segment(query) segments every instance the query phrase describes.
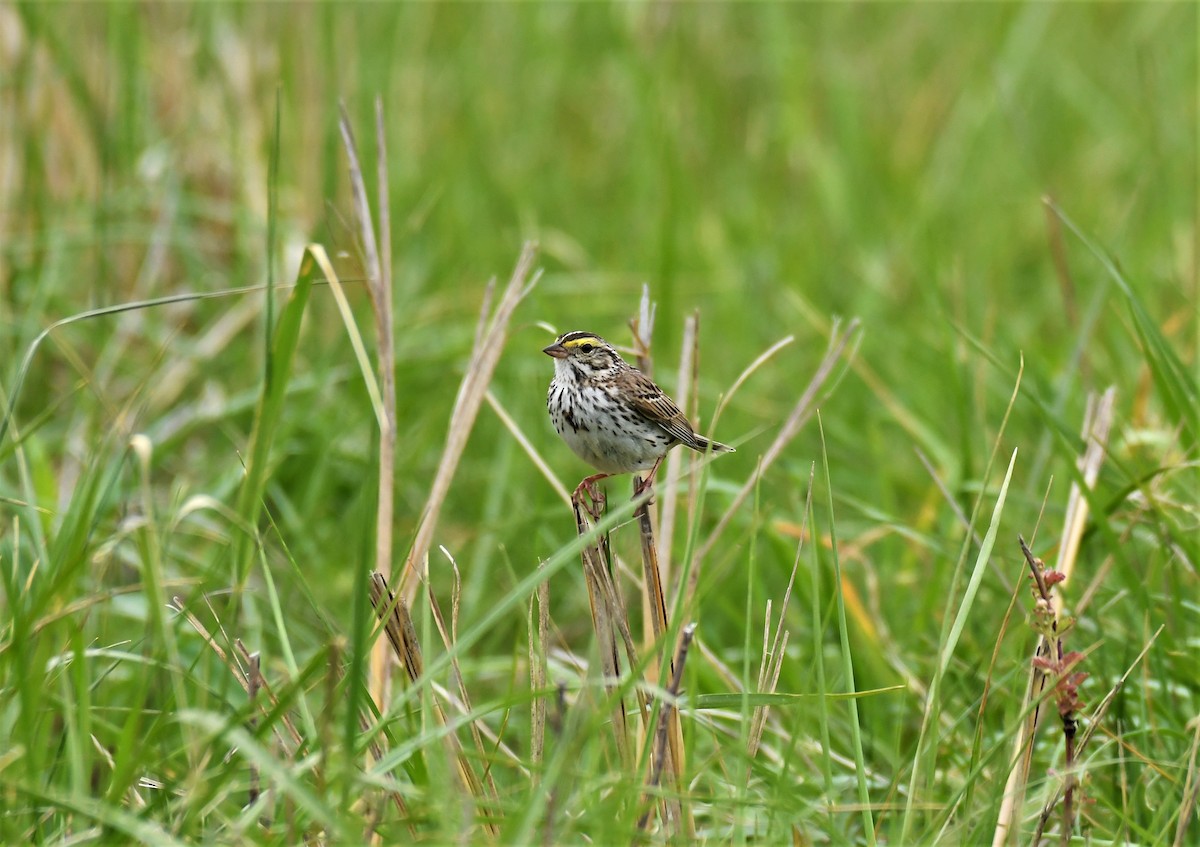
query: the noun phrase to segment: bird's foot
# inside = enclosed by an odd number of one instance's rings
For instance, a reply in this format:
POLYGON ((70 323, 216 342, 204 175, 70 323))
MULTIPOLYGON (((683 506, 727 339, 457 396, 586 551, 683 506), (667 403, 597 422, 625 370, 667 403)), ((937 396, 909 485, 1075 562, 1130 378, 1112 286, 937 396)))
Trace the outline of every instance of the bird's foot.
POLYGON ((633 494, 635 499, 651 489, 653 486, 657 471, 664 457, 659 457, 644 478, 634 475, 633 494))
POLYGON ((598 473, 584 479, 576 487, 571 498, 573 504, 586 508, 594 517, 598 517, 597 512, 605 497, 597 490, 596 483, 611 475, 606 473, 598 473), (590 508, 583 500, 585 493, 591 502, 590 508))

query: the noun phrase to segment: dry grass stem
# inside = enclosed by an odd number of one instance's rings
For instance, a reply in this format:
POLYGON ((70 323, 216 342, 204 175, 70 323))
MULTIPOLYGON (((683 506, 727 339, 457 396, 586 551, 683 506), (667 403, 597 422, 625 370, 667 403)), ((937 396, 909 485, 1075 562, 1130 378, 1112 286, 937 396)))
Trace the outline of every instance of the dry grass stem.
MULTIPOLYGON (((384 577, 376 572, 371 575, 369 586, 372 605, 383 626, 389 642, 411 681, 415 682, 423 673, 420 649, 407 605, 391 592, 384 577)), ((485 795, 484 787, 454 730, 444 734, 444 741, 455 768, 461 786, 476 803, 485 795)), ((429 698, 434 718, 439 726, 446 727, 448 722, 440 700, 434 691, 429 698)), ((489 807, 484 807, 484 826, 492 836, 498 833, 497 824, 487 817, 489 807)))
MULTIPOLYGON (((393 291, 392 286, 390 216, 388 197, 387 151, 384 128, 382 100, 377 97, 375 103, 378 182, 379 236, 381 251, 377 276, 371 280, 377 341, 378 368, 384 413, 384 424, 380 433, 378 472, 375 570, 387 578, 392 574, 396 443, 397 433, 393 291)), ((370 690, 381 710, 388 699, 388 682, 390 675, 386 673, 386 654, 382 643, 377 641, 372 645, 370 690)), ((364 212, 369 215, 369 208, 364 207, 364 212)))
MULTIPOLYGON (((268 680, 261 674, 255 654, 251 654, 239 640, 234 641, 233 648, 236 658, 231 656, 219 645, 214 637, 192 613, 188 611, 179 597, 172 597, 172 605, 201 637, 230 671, 234 679, 243 689, 252 702, 256 701, 260 692, 266 701, 258 703, 258 713, 264 717, 279 710, 280 702, 268 680)), ((291 747, 285 742, 278 728, 274 730, 277 739, 290 758, 304 745, 304 740, 290 714, 279 711, 278 722, 283 727, 291 741, 291 747)), ((386 792, 395 806, 401 818, 407 820, 409 815, 406 805, 398 789, 390 789, 386 792)), ((383 757, 383 752, 377 741, 371 739, 369 746, 371 755, 376 762, 383 757)), ((340 676, 340 665, 331 664, 331 672, 328 679, 330 685, 335 686, 340 676)), ((323 769, 314 766, 313 775, 318 784, 323 784, 325 777, 323 769)), ((369 731, 370 725, 365 714, 359 714, 359 724, 364 732, 369 731)), ((408 828, 415 834, 411 821, 408 828)))
MULTIPOLYGON (((538 586, 535 596, 531 598, 528 622, 528 651, 531 691, 542 692, 547 689, 547 649, 549 586, 548 581, 542 581, 538 586), (534 606, 538 609, 536 630, 534 624, 534 606)), ((545 696, 535 696, 531 705, 531 731, 530 756, 534 769, 534 780, 540 780, 540 773, 536 767, 542 763, 544 753, 547 710, 545 696)), ((539 568, 544 568, 544 563, 539 563, 539 568)))
MULTIPOLYGON (((701 564, 728 526, 737 512, 770 467, 815 411, 818 395, 834 372, 835 366, 858 331, 861 322, 853 318, 841 332, 835 324, 827 351, 812 378, 785 421, 774 441, 763 455, 755 472, 745 483, 703 543, 699 546, 689 575, 684 608, 690 608, 701 571, 701 564)), ((788 340, 784 339, 763 356, 771 353, 788 340)))
MULTIPOLYGON (((473 349, 471 359, 459 387, 442 456, 421 517, 418 531, 401 577, 400 596, 410 605, 417 591, 418 565, 426 559, 441 510, 484 397, 502 352, 508 325, 517 306, 537 282, 537 275, 532 273, 537 246, 531 241, 524 245, 509 282, 490 318, 484 321, 485 312, 481 311, 482 340, 473 349)), ((484 306, 490 306, 490 298, 486 298, 484 306)))
MULTIPOLYGON (((191 612, 187 610, 182 600, 178 597, 173 597, 171 604, 186 620, 230 671, 235 680, 249 697, 251 690, 250 674, 242 665, 242 659, 231 657, 217 642, 215 638, 191 612)), ((288 716, 285 714, 280 716, 280 722, 287 731, 295 747, 302 745, 302 736, 288 716)), ((273 709, 279 703, 267 681, 260 676, 258 686, 265 695, 267 703, 273 709)), ((262 714, 267 714, 266 705, 260 705, 259 709, 262 714)))
POLYGON ((418 638, 407 605, 399 601, 390 591, 386 578, 378 572, 373 572, 369 580, 370 600, 394 653, 411 682, 417 681, 424 673, 423 660, 418 638))
MULTIPOLYGON (((379 296, 382 272, 377 240, 357 144, 344 102, 339 102, 339 129, 347 155, 350 183, 359 239, 358 245, 362 252, 361 256, 368 283, 368 291, 373 300, 379 296)), ((377 311, 382 304, 375 302, 377 311)))
POLYGON ((1200 802, 1200 778, 1198 778, 1198 753, 1200 753, 1200 717, 1191 719, 1190 726, 1193 735, 1183 794, 1183 799, 1172 847, 1183 847, 1188 830, 1197 807, 1200 802))
MULTIPOLYGON (((377 95, 375 101, 377 168, 377 204, 379 211, 380 270, 379 303, 377 309, 377 317, 382 324, 386 322, 386 336, 381 332, 381 340, 392 341, 393 309, 392 251, 390 215, 390 205, 388 199, 388 189, 390 182, 388 172, 388 156, 385 133, 382 96, 377 95)), ((391 350, 393 346, 389 343, 386 348, 391 350)))
MULTIPOLYGON (((380 434, 377 488, 376 550, 374 569, 386 578, 391 576, 393 553, 395 445, 396 441, 396 415, 393 300, 391 264, 390 214, 387 196, 387 155, 382 102, 378 97, 375 102, 379 224, 377 236, 353 130, 344 103, 340 104, 339 127, 347 153, 355 216, 375 321, 377 348, 377 372, 381 395, 382 413, 379 417, 380 434)), ((369 668, 369 690, 381 711, 387 700, 386 646, 377 640, 372 648, 369 668)))
MULTIPOLYGON (((665 471, 665 484, 662 489, 659 517, 658 555, 663 581, 669 584, 671 580, 672 545, 679 499, 679 484, 682 477, 683 465, 690 457, 681 450, 673 450, 667 457, 665 471)), ((698 357, 697 350, 699 313, 695 312, 685 319, 676 387, 675 400, 691 421, 696 422, 695 408, 689 410, 689 405, 693 405, 696 394, 692 389, 692 377, 698 357)))
MULTIPOLYGON (((661 778, 665 763, 672 718, 678 711, 676 707, 686 658, 695 633, 696 624, 692 623, 683 628, 679 647, 673 662, 673 671, 668 690, 668 698, 664 701, 657 728, 654 734, 654 747, 651 763, 651 771, 648 781, 648 789, 652 790, 660 784, 661 778)), ((648 823, 653 806, 648 793, 647 798, 648 807, 639 819, 638 828, 644 830, 648 823)), ((689 840, 694 840, 694 829, 689 820, 685 820, 689 840)))
POLYGON ((643 284, 638 313, 629 323, 632 334, 633 346, 637 360, 637 366, 645 374, 653 379, 653 369, 651 353, 651 346, 654 322, 656 314, 656 305, 650 300, 649 285, 643 284))
MULTIPOLYGON (((452 592, 452 602, 451 625, 448 632, 444 618, 431 586, 427 585, 427 594, 429 603, 437 629, 450 658, 452 670, 458 693, 458 699, 453 703, 458 711, 465 716, 473 711, 470 697, 466 688, 455 644, 457 637, 457 621, 461 598, 461 579, 457 564, 443 546, 441 550, 450 562, 454 576, 452 592)), ((470 720, 469 725, 475 745, 481 761, 489 761, 489 756, 482 739, 480 730, 481 722, 477 720, 470 720)), ((498 801, 498 793, 489 769, 485 774, 484 779, 489 796, 494 801, 498 801)))
MULTIPOLYGON (((645 375, 653 379, 652 335, 656 308, 650 299, 649 285, 643 284, 638 313, 629 322, 637 366, 645 375)), ((650 577, 646 576, 646 590, 642 596, 644 642, 649 650, 665 627, 665 610, 660 614, 656 608, 650 585, 650 577)), ((653 523, 652 514, 655 510, 653 505, 644 502, 637 512, 637 516, 645 512, 645 524, 643 528, 643 545, 647 536, 653 539, 653 531, 645 529, 653 523)), ((640 476, 634 475, 634 495, 640 490, 642 480, 640 476)), ((652 659, 649 670, 652 675, 657 673, 657 661, 652 659)), ((653 581, 658 583, 660 571, 655 565, 653 581)), ((645 564, 645 551, 642 558, 645 564)))
POLYGON ((635 517, 638 521, 643 565, 644 595, 648 612, 648 624, 651 630, 651 644, 659 644, 668 628, 666 601, 648 500, 644 498, 635 511, 635 517))
MULTIPOLYGON (((618 582, 612 576, 614 559, 607 534, 603 534, 581 551, 594 625, 600 645, 602 670, 606 691, 615 692, 619 681, 620 663, 617 635, 624 646, 628 667, 636 668, 641 666, 628 621, 627 610, 618 582)), ((603 516, 607 500, 600 491, 591 490, 591 507, 577 499, 572 501, 578 532, 582 535, 593 532, 593 527, 603 516)), ((649 718, 649 699, 644 685, 636 685, 635 690, 638 702, 638 711, 644 727, 649 718)), ((627 724, 623 702, 619 702, 620 713, 613 723, 625 729, 626 733, 619 734, 617 742, 632 757, 628 743, 627 724)), ((632 766, 632 758, 622 760, 628 766, 632 766)))
POLYGON ((490 390, 485 393, 485 399, 507 429, 551 486, 555 492, 565 504, 570 505, 571 501, 570 494, 555 475, 536 448, 529 440, 516 422, 490 390))
MULTIPOLYGON (((779 616, 772 638, 770 631, 772 602, 768 600, 764 626, 763 654, 758 679, 758 692, 771 694, 775 693, 782 667, 790 634, 783 629, 791 594, 798 571, 804 538, 807 534, 813 487, 814 467, 811 472, 800 536, 792 570, 780 605, 779 616)), ((748 742, 748 754, 752 760, 757 754, 769 715, 769 705, 756 706, 752 717, 748 742)))
MULTIPOLYGON (((608 572, 608 535, 602 535, 580 552, 593 624, 598 639, 601 668, 605 690, 612 696, 620 676, 620 663, 617 639, 617 619, 624 619, 608 572)), ((620 759, 625 767, 632 766, 632 755, 629 745, 623 698, 617 697, 613 705, 612 717, 613 731, 620 759)), ((590 509, 578 500, 572 504, 578 533, 582 536, 592 531, 593 524, 601 519, 606 501, 605 495, 597 490, 590 509)))
MULTIPOLYGON (((657 553, 657 549, 648 501, 644 498, 634 513, 639 525, 643 566, 644 598, 651 633, 650 650, 655 645, 664 652, 665 658, 669 663, 668 621, 664 588, 657 553)), ((682 791, 685 768, 685 756, 682 729, 677 711, 664 705, 661 719, 670 754, 668 768, 673 784, 682 791)), ((689 838, 694 837, 694 824, 689 813, 685 813, 678 801, 671 804, 673 817, 683 823, 684 831, 689 838)), ((672 679, 676 678, 680 668, 667 665, 672 679)), ((657 676, 657 662, 653 662, 648 670, 657 676)))
MULTIPOLYGON (((932 463, 920 447, 916 446, 914 451, 918 459, 929 475, 945 502, 955 515, 965 531, 971 531, 974 545, 978 547, 982 545, 983 539, 977 530, 973 528, 969 517, 963 510, 957 500, 947 487, 932 463)), ((1005 576, 1006 590, 1011 593, 1012 589, 1005 576)))
MULTIPOLYGON (((1094 488, 1107 451, 1108 441, 1114 417, 1115 389, 1110 387, 1098 398, 1093 394, 1089 395, 1081 434, 1086 444, 1084 452, 1078 461, 1078 469, 1088 489, 1094 488)), ((1089 508, 1087 500, 1077 482, 1073 483, 1069 493, 1062 535, 1062 545, 1056 568, 1069 581, 1073 572, 1082 536, 1086 528, 1089 508)), ((1062 609, 1061 593, 1055 593, 1055 612, 1061 615, 1062 609)))

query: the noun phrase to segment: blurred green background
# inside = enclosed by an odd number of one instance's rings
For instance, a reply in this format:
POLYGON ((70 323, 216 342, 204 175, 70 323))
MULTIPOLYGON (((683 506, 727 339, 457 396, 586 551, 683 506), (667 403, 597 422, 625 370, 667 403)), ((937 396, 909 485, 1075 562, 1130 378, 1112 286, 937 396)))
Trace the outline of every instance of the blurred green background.
MULTIPOLYGON (((372 98, 380 96, 386 110, 393 214, 402 438, 399 503, 414 519, 425 497, 487 277, 508 275, 523 238, 539 240, 545 277, 519 313, 494 390, 570 480, 584 469, 552 439, 542 404, 551 364, 537 352, 550 335, 535 324, 596 330, 621 344, 644 282, 659 306, 655 344, 670 386, 684 315, 701 311, 703 412, 766 345, 792 333, 797 342, 747 386, 722 422, 721 437, 745 443, 723 472, 745 477, 822 352, 828 321, 858 315, 865 325, 859 359, 874 384, 849 378, 825 408, 838 490, 910 521, 930 486, 911 448, 920 446, 953 484, 977 474, 1023 352, 1027 388, 1047 398, 1074 430, 1086 391, 1115 384, 1130 411, 1139 382, 1130 330, 1101 269, 1076 242, 1066 246, 1071 286, 1056 276, 1043 197, 1050 196, 1122 264, 1154 314, 1185 351, 1195 347, 1195 9, 1189 4, 738 5, 27 5, 7 8, 3 340, 9 376, 35 334, 52 321, 92 307, 177 293, 213 291, 265 282, 268 161, 279 94, 279 281, 292 278, 304 240, 355 250, 335 108, 344 97, 373 172, 372 98), (900 425, 892 401, 921 428, 923 440, 900 425)), ((260 329, 248 315, 218 350, 197 349, 206 332, 242 304, 235 297, 68 327, 37 360, 20 409, 26 419, 55 406, 41 432, 114 427, 172 436, 159 460, 177 484, 208 491, 213 466, 235 477, 244 421, 229 405, 259 381, 260 329), (192 365, 159 406, 153 389, 181 355, 192 365)), ((305 523, 317 568, 368 487, 372 419, 330 298, 315 298, 280 483, 321 520, 305 523)), ((485 411, 445 532, 476 533, 475 492, 509 463, 527 471, 485 411)), ((775 496, 805 477, 817 443, 811 426, 788 455, 795 475, 775 496)), ((540 527, 548 489, 534 490, 521 514, 540 527)), ((1019 482, 1039 502, 1047 468, 1019 482)))
MULTIPOLYGON (((672 392, 684 317, 701 313, 701 429, 740 370, 777 339, 796 338, 736 395, 715 433, 739 451, 713 465, 709 507, 719 515, 810 377, 837 318, 863 321, 855 364, 821 405, 844 562, 866 605, 858 637, 888 644, 862 663, 861 688, 901 682, 890 662, 922 668, 951 602, 944 584, 962 545, 962 526, 917 456, 922 452, 965 512, 997 480, 981 478, 1023 356, 1024 383, 999 455, 1021 450, 997 554, 1011 583, 988 580, 969 633, 962 705, 971 702, 1021 565, 1013 536, 1033 533, 1052 476, 1039 549, 1055 544, 1087 392, 1117 387, 1118 428, 1099 500, 1107 503, 1148 470, 1196 455, 1156 393, 1123 297, 1099 262, 1047 210, 1047 197, 1117 261, 1153 320, 1194 373, 1197 336, 1197 6, 1185 3, 671 4, 11 4, 0 7, 0 369, 6 402, 30 342, 53 321, 96 307, 166 296, 291 281, 305 241, 327 244, 346 276, 360 276, 336 107, 344 99, 373 181, 373 98, 385 107, 395 263, 399 418, 397 541, 405 550, 429 490, 488 277, 507 278, 524 239, 538 240, 543 279, 518 311, 492 390, 570 488, 586 470, 555 437, 544 412, 550 330, 591 329, 623 345, 644 283, 657 303, 656 374, 672 392), (276 242, 267 237, 272 144, 278 143, 276 242)), ((229 584, 226 529, 179 512, 193 494, 232 502, 263 367, 261 293, 175 304, 70 324, 37 353, 14 413, 22 451, 0 444, 0 493, 22 522, 0 530, 7 559, 24 533, 50 537, 82 471, 142 431, 155 443, 153 479, 163 520, 171 525, 168 572, 210 592, 229 584)), ((310 305, 267 497, 283 544, 271 542, 265 562, 284 569, 283 543, 334 623, 349 626, 354 570, 372 559, 375 421, 332 297, 318 288, 310 305)), ((570 517, 493 414, 483 409, 436 536, 462 566, 466 619, 574 537, 570 517)), ((782 595, 795 543, 780 522, 799 523, 811 464, 821 449, 815 422, 789 448, 701 581, 702 636, 719 654, 739 655, 746 604, 782 595), (743 577, 748 538, 766 526, 755 584, 743 577)), ((81 570, 63 597, 133 580, 133 556, 121 545, 137 475, 116 481, 94 532, 113 539, 118 564, 81 570)), ((871 706, 864 718, 883 750, 902 750, 921 713, 909 696, 871 706)), ((554 616, 568 643, 585 653, 590 627, 578 573, 556 576, 554 616)), ((1147 557, 1121 572, 1181 614, 1166 551, 1146 537, 1147 557)), ((524 616, 517 613, 481 654, 524 649, 524 616)), ((119 605, 87 622, 102 641, 139 614, 119 605)), ((308 651, 329 637, 299 604, 293 637, 308 651)), ((807 658, 785 668, 781 690, 812 690, 807 658)), ((1141 611, 1131 609, 1106 635, 1140 640, 1141 611)), ((1089 535, 1080 569, 1094 568, 1111 552, 1089 535)), ((1113 650, 1092 672, 1111 679, 1131 657, 1113 650)), ((1178 647, 1198 632, 1194 611, 1174 618, 1178 647)), ((365 289, 349 286, 366 335, 371 325, 365 289)), ((435 590, 448 591, 449 578, 435 555, 435 590)), ((294 581, 282 582, 284 598, 301 599, 294 581)))

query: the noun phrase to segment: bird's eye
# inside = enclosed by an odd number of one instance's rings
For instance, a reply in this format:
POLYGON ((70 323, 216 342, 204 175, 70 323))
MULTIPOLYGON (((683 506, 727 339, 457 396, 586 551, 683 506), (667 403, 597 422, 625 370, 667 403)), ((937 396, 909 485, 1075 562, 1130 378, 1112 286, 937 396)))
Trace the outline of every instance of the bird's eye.
POLYGON ((594 345, 590 344, 583 344, 580 348, 583 353, 591 353, 595 349, 594 345))

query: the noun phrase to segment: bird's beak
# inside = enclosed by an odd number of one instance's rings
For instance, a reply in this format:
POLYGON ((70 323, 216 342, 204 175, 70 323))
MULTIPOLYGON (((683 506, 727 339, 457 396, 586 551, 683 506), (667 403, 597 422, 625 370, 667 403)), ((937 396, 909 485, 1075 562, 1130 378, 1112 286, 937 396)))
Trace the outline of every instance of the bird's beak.
POLYGON ((558 359, 564 359, 568 357, 568 351, 562 344, 557 342, 544 348, 543 347, 543 352, 552 357, 558 359))

